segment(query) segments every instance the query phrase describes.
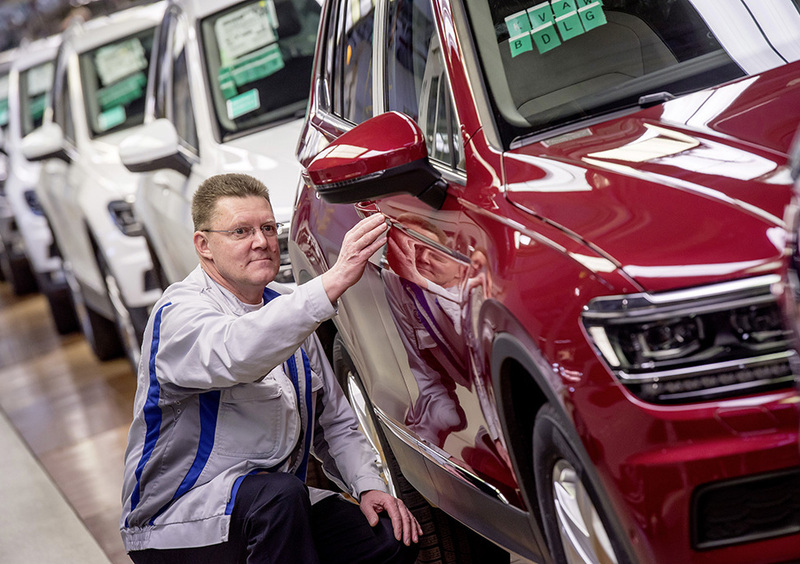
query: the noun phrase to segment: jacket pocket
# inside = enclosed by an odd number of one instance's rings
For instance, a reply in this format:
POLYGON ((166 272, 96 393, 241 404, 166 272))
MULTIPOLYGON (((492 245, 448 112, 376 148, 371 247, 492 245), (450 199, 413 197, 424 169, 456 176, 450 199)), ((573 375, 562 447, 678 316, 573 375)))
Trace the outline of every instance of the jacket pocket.
POLYGON ((289 381, 283 384, 269 374, 262 381, 250 384, 241 384, 222 391, 217 440, 219 441, 217 451, 220 455, 253 459, 266 464, 273 464, 278 462, 290 452, 297 439, 299 424, 294 394, 289 381))

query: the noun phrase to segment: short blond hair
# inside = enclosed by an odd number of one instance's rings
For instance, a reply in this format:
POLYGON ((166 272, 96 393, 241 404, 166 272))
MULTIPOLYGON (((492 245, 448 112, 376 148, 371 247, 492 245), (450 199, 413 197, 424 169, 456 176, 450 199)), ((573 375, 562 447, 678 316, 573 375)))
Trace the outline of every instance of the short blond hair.
POLYGON ((228 173, 211 176, 201 183, 194 195, 192 201, 191 211, 194 229, 196 231, 210 228, 211 222, 216 211, 217 202, 222 198, 229 197, 245 198, 250 196, 263 197, 271 205, 268 189, 264 183, 250 175, 237 173, 228 173))

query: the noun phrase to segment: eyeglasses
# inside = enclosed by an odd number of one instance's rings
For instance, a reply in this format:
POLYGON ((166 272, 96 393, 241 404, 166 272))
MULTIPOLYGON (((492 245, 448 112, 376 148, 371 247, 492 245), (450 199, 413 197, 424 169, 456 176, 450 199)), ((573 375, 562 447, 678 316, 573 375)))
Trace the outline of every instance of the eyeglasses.
POLYGON ((235 240, 243 240, 253 238, 258 230, 267 238, 277 237, 280 228, 274 224, 265 224, 258 228, 247 226, 238 227, 230 230, 223 230, 203 229, 199 231, 206 232, 223 233, 231 236, 235 240))

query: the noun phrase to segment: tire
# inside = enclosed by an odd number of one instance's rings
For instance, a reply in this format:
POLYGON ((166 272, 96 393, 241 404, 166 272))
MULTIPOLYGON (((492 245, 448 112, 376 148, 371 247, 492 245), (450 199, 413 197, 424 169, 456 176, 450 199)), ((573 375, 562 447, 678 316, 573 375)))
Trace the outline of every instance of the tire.
POLYGON ((19 296, 33 293, 38 291, 38 285, 36 279, 26 255, 19 255, 11 256, 0 240, 0 270, 2 270, 4 278, 11 286, 14 294, 19 296))
POLYGON ((62 268, 69 287, 76 314, 83 334, 98 360, 105 361, 117 358, 123 355, 123 349, 116 326, 113 321, 109 320, 87 306, 80 290, 80 286, 73 273, 69 262, 62 260, 62 268))
POLYGON ((131 308, 127 306, 118 283, 111 271, 101 251, 97 251, 96 256, 97 264, 104 282, 107 293, 112 305, 114 314, 114 324, 124 355, 128 360, 134 371, 137 371, 140 359, 144 328, 147 320, 147 313, 146 308, 131 308))
POLYGON ((338 334, 334 341, 332 351, 334 371, 354 410, 361 426, 376 453, 378 466, 392 494, 402 500, 418 521, 423 531, 419 541, 420 550, 417 564, 494 564, 509 563, 509 554, 471 530, 441 510, 430 505, 424 497, 406 480, 382 430, 374 414, 373 408, 359 375, 338 334))
POLYGON ((59 289, 47 292, 46 295, 57 332, 61 335, 69 334, 77 331, 81 328, 75 308, 71 293, 68 288, 59 288, 59 289))
POLYGON ((549 404, 545 404, 536 416, 533 435, 533 459, 537 496, 549 549, 555 562, 559 564, 615 564, 627 561, 618 556, 620 544, 611 533, 608 517, 603 513, 596 487, 588 475, 580 458, 576 453, 580 451, 573 443, 568 425, 558 411, 549 404))

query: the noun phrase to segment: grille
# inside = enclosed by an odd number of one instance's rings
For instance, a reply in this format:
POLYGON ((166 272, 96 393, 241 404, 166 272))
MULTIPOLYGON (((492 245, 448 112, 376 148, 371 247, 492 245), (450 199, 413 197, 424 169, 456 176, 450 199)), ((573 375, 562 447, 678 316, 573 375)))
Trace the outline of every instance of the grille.
POLYGON ((694 549, 705 550, 792 534, 800 533, 800 468, 710 484, 697 489, 694 494, 692 516, 692 541, 694 549))

